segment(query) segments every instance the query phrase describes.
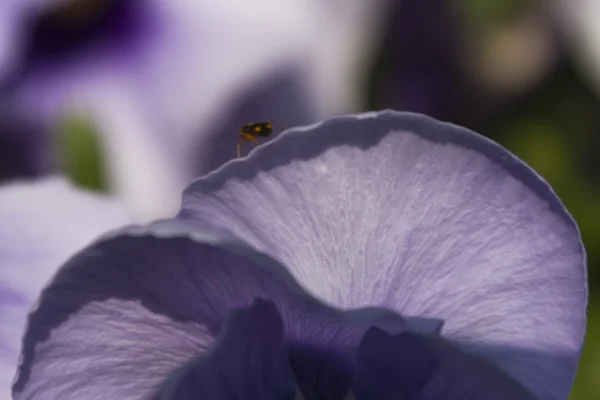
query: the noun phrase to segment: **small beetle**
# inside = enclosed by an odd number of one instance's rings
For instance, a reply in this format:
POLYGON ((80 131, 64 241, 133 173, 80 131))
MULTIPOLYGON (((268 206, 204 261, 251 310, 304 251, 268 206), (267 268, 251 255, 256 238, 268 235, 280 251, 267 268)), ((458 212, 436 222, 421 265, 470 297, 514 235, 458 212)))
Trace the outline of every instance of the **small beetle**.
POLYGON ((241 144, 244 142, 250 142, 257 146, 260 144, 257 139, 259 137, 269 137, 272 132, 272 126, 273 122, 280 130, 284 130, 274 121, 270 120, 266 122, 249 123, 245 124, 239 131, 240 138, 237 144, 237 154, 238 158, 241 157, 241 144))

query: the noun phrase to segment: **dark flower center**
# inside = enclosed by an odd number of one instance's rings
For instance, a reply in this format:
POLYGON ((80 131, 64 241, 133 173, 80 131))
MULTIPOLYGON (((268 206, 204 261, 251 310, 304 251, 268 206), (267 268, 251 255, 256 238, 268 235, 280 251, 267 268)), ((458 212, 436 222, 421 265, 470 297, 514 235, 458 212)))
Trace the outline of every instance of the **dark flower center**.
POLYGON ((139 28, 139 7, 136 1, 130 0, 68 0, 34 15, 29 20, 27 24, 25 59, 28 64, 32 62, 50 62, 67 60, 100 44, 105 43, 124 45, 131 42, 139 28))
POLYGON ((51 161, 47 154, 49 144, 47 131, 33 120, 7 107, 0 103, 0 145, 0 182, 17 178, 29 178, 36 177, 48 172, 51 167, 51 161))
POLYGON ((342 400, 346 399, 349 394, 353 381, 354 368, 350 360, 345 359, 341 354, 321 349, 300 345, 293 345, 288 347, 287 356, 293 375, 298 387, 298 393, 302 395, 301 399, 308 400, 316 400, 323 399, 342 400))
POLYGON ((428 399, 432 400, 495 399, 534 400, 533 396, 522 386, 494 366, 465 354, 441 340, 410 332, 391 334, 374 325, 366 330, 359 342, 349 348, 325 348, 305 343, 288 342, 285 338, 283 321, 274 303, 258 299, 250 308, 238 309, 232 312, 215 345, 211 350, 177 371, 166 381, 159 394, 160 400, 191 400, 208 398, 218 400, 365 400, 428 399))

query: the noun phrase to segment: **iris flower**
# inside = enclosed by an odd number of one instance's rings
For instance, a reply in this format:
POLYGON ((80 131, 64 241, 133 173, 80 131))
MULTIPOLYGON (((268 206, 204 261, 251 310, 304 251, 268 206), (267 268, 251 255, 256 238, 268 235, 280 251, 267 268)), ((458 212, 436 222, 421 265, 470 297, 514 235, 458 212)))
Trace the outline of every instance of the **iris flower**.
POLYGON ((465 129, 414 114, 385 111, 337 117, 312 126, 290 129, 273 141, 193 182, 185 191, 178 216, 143 226, 129 226, 105 235, 66 262, 42 292, 29 317, 13 392, 15 400, 122 399, 445 399, 567 399, 575 375, 584 338, 587 291, 585 255, 577 226, 549 185, 527 165, 495 143, 465 129))
POLYGON ((244 0, 226 0, 215 2, 188 0, 56 0, 41 2, 31 0, 13 1, 0 2, 0 73, 3 95, 25 107, 36 117, 52 123, 67 113, 80 114, 91 119, 101 133, 110 161, 107 165, 112 188, 145 217, 170 215, 177 210, 180 193, 191 180, 208 172, 234 157, 238 130, 244 123, 273 119, 286 127, 313 122, 334 112, 349 112, 349 104, 356 105, 356 93, 341 89, 352 87, 361 65, 368 60, 368 35, 381 13, 380 2, 360 0, 345 3, 344 12, 340 12, 334 1, 266 0, 250 3, 244 0))

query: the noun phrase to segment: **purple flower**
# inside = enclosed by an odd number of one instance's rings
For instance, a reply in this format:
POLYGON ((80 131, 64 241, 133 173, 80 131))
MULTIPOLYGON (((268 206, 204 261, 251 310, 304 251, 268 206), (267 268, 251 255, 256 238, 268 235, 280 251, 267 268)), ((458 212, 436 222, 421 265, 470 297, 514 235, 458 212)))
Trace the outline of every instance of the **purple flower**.
POLYGON ((34 115, 50 123, 70 112, 90 118, 102 135, 102 144, 109 158, 107 174, 115 191, 145 217, 162 217, 174 214, 179 204, 179 194, 191 180, 208 172, 234 157, 238 130, 244 123, 274 119, 285 127, 311 123, 334 112, 348 112, 357 102, 356 78, 361 64, 368 61, 364 50, 369 40, 362 37, 376 21, 381 8, 366 0, 354 1, 340 12, 332 0, 322 2, 261 0, 250 3, 239 0, 208 2, 192 0, 57 0, 43 2, 10 0, 0 5, 0 31, 7 39, 0 43, 0 73, 3 95, 23 106, 34 115))
POLYGON ((466 100, 470 101, 469 82, 461 68, 457 51, 462 43, 462 31, 458 27, 465 24, 459 21, 455 12, 456 5, 444 0, 423 0, 421 1, 392 1, 389 12, 390 28, 386 35, 374 85, 375 102, 400 110, 416 112, 443 119, 454 119, 462 108, 466 100), (410 57, 403 56, 410 53, 410 57))
POLYGON ((123 206, 112 200, 76 190, 61 177, 54 177, 26 182, 14 182, 0 187, 0 326, 0 399, 9 399, 10 387, 18 359, 22 337, 28 312, 46 282, 69 257, 103 232, 132 222, 132 219, 123 206))
POLYGON ((184 193, 181 211, 175 218, 111 232, 66 262, 43 292, 29 318, 13 393, 15 400, 46 399, 293 399, 298 390, 307 399, 343 399, 349 392, 357 399, 567 399, 576 370, 584 337, 587 294, 585 255, 576 224, 547 183, 526 165, 498 145, 467 130, 417 115, 385 111, 337 118, 309 127, 292 129, 244 159, 233 161, 193 183, 184 193))
POLYGON ((30 178, 39 176, 49 172, 52 167, 51 157, 47 150, 49 146, 47 132, 44 126, 31 119, 24 113, 9 106, 0 103, 0 182, 8 181, 20 178, 30 178))

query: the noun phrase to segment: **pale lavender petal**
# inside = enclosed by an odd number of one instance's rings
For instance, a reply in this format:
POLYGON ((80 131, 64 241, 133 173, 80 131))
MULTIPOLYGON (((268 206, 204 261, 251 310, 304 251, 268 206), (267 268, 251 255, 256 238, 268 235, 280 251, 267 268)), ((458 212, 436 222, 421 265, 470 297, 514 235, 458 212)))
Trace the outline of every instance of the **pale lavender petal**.
POLYGON ((97 236, 108 230, 130 222, 131 218, 122 205, 110 199, 77 190, 61 178, 54 177, 41 180, 16 182, 0 188, 0 326, 0 399, 8 398, 11 383, 16 371, 22 335, 24 331, 27 314, 45 283, 68 258, 97 236))
POLYGON ((309 297, 280 264, 226 235, 197 229, 195 225, 179 220, 168 220, 145 227, 130 227, 107 235, 74 257, 58 272, 42 294, 28 321, 18 378, 13 387, 14 399, 70 400, 84 397, 88 400, 149 398, 156 395, 171 374, 209 349, 231 310, 249 306, 258 298, 274 301, 284 321, 286 342, 322 347, 351 358, 350 349, 358 344, 365 331, 374 325, 392 333, 400 333, 411 328, 400 316, 386 310, 366 309, 344 312, 330 308, 309 297))
POLYGON ((365 78, 373 63, 373 58, 379 50, 390 23, 390 12, 393 6, 393 1, 385 0, 301 0, 305 5, 310 6, 312 14, 310 20, 313 30, 310 37, 309 73, 311 78, 308 83, 311 92, 315 91, 314 101, 322 119, 336 114, 354 112, 364 109, 364 98, 365 78))
POLYGON ((191 185, 184 194, 182 216, 202 224, 227 231, 285 264, 304 287, 323 301, 345 309, 361 306, 387 306, 402 314, 443 319, 445 323, 442 334, 486 355, 541 398, 554 399, 565 398, 570 390, 583 342, 587 296, 585 256, 576 225, 548 184, 532 170, 502 147, 470 131, 414 114, 387 111, 333 119, 310 127, 294 129, 256 150, 246 159, 232 162, 191 185))

